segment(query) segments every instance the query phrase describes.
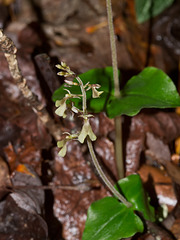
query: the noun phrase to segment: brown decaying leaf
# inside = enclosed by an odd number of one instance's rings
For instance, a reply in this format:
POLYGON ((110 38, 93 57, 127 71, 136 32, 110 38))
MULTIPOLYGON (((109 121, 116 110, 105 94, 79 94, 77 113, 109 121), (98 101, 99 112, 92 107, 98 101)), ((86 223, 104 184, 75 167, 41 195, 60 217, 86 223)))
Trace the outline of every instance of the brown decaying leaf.
POLYGON ((11 184, 9 172, 8 166, 6 162, 0 157, 0 200, 8 193, 9 193, 8 187, 10 190, 11 184))
MULTIPOLYGON (((38 176, 31 166, 24 165, 24 167, 28 173, 24 173, 17 171, 12 173, 11 180, 12 185, 9 184, 9 179, 8 168, 5 164, 1 158, 0 160, 1 169, 0 174, 0 178, 3 177, 0 187, 6 189, 8 186, 10 191, 5 192, 7 196, 0 203, 0 216, 1 214, 0 223, 0 239, 4 240, 9 238, 9 236, 15 240, 28 240, 32 238, 39 240, 48 238, 48 232, 46 223, 41 216, 45 198, 43 189, 41 189, 42 184, 38 176), (28 186, 32 186, 29 189, 28 186)), ((1 189, 0 196, 2 193, 3 189, 1 189)))
POLYGON ((11 188, 11 192, 4 200, 0 202, 0 212, 1 216, 0 223, 0 239, 8 239, 8 236, 10 236, 15 240, 23 239, 26 240, 33 238, 36 239, 47 239, 48 232, 46 223, 41 216, 45 198, 43 189, 41 189, 42 184, 38 176, 31 166, 26 165, 25 167, 28 173, 17 172, 17 171, 12 174, 11 178, 12 184, 11 188), (35 186, 38 188, 32 187, 28 188, 29 185, 35 186), (12 216, 14 217, 7 217, 12 216))
MULTIPOLYGON (((9 238, 10 235, 14 240, 24 240, 35 239, 39 240, 43 239, 47 239, 47 227, 46 223, 40 215, 32 213, 24 209, 17 205, 17 203, 11 195, 9 195, 6 200, 5 202, 1 202, 0 207, 1 218, 0 231, 0 236, 1 240, 5 240, 9 238), (13 218, 12 218, 8 216, 13 216, 13 218)), ((21 202, 22 205, 27 204, 26 202, 21 202)))
MULTIPOLYGON (((126 175, 137 171, 140 165, 140 156, 143 150, 147 148, 146 143, 147 138, 146 133, 149 132, 152 139, 153 134, 154 141, 158 142, 161 146, 161 159, 167 160, 167 154, 163 153, 162 148, 166 146, 168 152, 167 145, 177 138, 180 134, 180 116, 175 113, 158 112, 154 114, 148 114, 142 113, 132 118, 130 129, 129 137, 127 141, 126 150, 126 175)), ((153 142, 149 141, 149 147, 153 148, 152 152, 155 151, 155 143, 153 146, 153 142)), ((156 152, 153 153, 156 155, 156 152)), ((158 155, 160 154, 159 151, 158 155)), ((169 157, 169 152, 168 155, 169 157)))
MULTIPOLYGON (((54 207, 54 211, 55 215, 58 219, 63 225, 63 235, 65 239, 81 239, 82 234, 86 218, 86 214, 88 206, 94 201, 110 194, 108 192, 98 181, 94 190, 94 183, 91 187, 90 182, 97 179, 92 170, 88 165, 84 158, 81 145, 78 142, 72 141, 68 143, 66 157, 62 158, 57 155, 58 149, 54 149, 53 153, 55 161, 54 163, 55 175, 54 182, 63 185, 67 185, 86 184, 92 188, 90 191, 72 191, 74 192, 67 191, 63 191, 60 189, 55 189, 54 192, 55 200, 54 207)), ((87 155, 86 159, 88 159, 87 155)))
POLYGON ((173 188, 173 183, 171 179, 167 174, 165 170, 161 170, 157 168, 150 166, 146 165, 142 165, 138 172, 141 176, 142 180, 146 187, 146 189, 151 197, 151 201, 157 206, 157 204, 163 204, 167 205, 169 213, 174 208, 177 202, 176 196, 174 191, 173 188))
POLYGON ((105 164, 106 168, 105 170, 107 171, 108 170, 112 177, 113 174, 114 178, 114 179, 118 179, 118 176, 117 169, 116 165, 114 161, 114 145, 111 141, 104 137, 105 138, 99 138, 95 143, 95 150, 97 154, 97 156, 101 159, 103 159, 103 163, 105 164))
POLYGON ((115 32, 121 39, 125 45, 128 52, 133 62, 134 68, 141 70, 146 66, 152 65, 158 67, 162 69, 166 72, 170 72, 177 67, 176 61, 178 61, 179 57, 179 38, 176 32, 178 32, 179 16, 179 12, 180 6, 178 0, 169 8, 151 21, 147 21, 142 24, 138 24, 136 18, 135 10, 134 1, 125 1, 122 10, 122 14, 116 18, 115 23, 115 32))
POLYGON ((165 166, 167 171, 168 175, 172 178, 173 182, 179 185, 180 185, 180 167, 171 162, 166 162, 165 166))
POLYGON ((180 240, 180 226, 179 228, 180 224, 180 218, 178 218, 178 220, 177 218, 172 226, 171 230, 174 235, 175 236, 177 240, 180 240))

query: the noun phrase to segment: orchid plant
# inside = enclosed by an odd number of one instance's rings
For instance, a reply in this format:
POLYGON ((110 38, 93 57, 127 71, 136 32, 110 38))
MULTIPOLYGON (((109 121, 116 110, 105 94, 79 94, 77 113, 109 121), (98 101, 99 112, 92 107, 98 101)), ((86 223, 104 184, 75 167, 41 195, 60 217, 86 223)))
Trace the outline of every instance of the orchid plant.
POLYGON ((73 140, 77 140, 81 143, 85 143, 84 142, 86 138, 91 157, 95 167, 98 173, 105 184, 109 189, 121 202, 125 204, 126 207, 130 207, 131 205, 114 187, 104 173, 100 165, 99 164, 92 146, 92 141, 96 141, 96 136, 93 131, 89 119, 94 116, 92 114, 88 114, 87 109, 87 99, 86 92, 92 89, 92 98, 99 98, 103 91, 98 90, 101 86, 98 84, 91 84, 88 82, 84 84, 80 77, 75 74, 64 62, 60 62, 62 63, 55 66, 61 70, 58 75, 66 77, 73 77, 73 80, 65 79, 66 86, 67 87, 63 89, 67 92, 63 98, 59 100, 56 100, 55 105, 57 108, 55 113, 61 117, 66 118, 68 110, 73 114, 78 114, 78 118, 79 117, 83 119, 83 125, 81 131, 72 134, 66 132, 65 138, 57 142, 57 145, 60 149, 59 154, 62 158, 66 155, 67 147, 67 143, 73 140), (75 98, 82 98, 82 109, 77 108, 72 100, 75 98), (81 94, 75 94, 71 93, 70 88, 75 85, 80 87, 81 94))
MULTIPOLYGON (((67 116, 66 113, 69 109, 73 112, 72 113, 80 114, 79 117, 83 118, 83 126, 81 131, 74 134, 66 133, 68 135, 62 140, 57 142, 57 146, 62 149, 58 152, 61 157, 64 157, 66 153, 66 146, 67 142, 73 140, 77 140, 81 143, 85 143, 84 142, 85 139, 88 135, 91 141, 95 141, 96 137, 91 127, 89 120, 89 118, 93 117, 93 115, 89 114, 87 114, 85 102, 84 101, 83 110, 81 110, 76 107, 75 107, 73 102, 68 103, 68 100, 70 100, 73 98, 78 98, 83 97, 86 102, 86 91, 92 89, 92 98, 96 98, 100 96, 103 92, 104 91, 97 91, 99 90, 95 89, 100 87, 100 85, 96 84, 92 84, 86 83, 88 84, 84 85, 79 77, 76 77, 78 83, 73 81, 68 80, 64 80, 69 88, 73 85, 78 85, 81 87, 82 91, 82 95, 80 94, 72 94, 69 89, 63 89, 68 92, 67 93, 63 99, 59 100, 56 101, 55 106, 59 108, 54 112, 61 117, 65 118, 67 116)), ((63 62, 60 62, 62 63, 55 66, 63 71, 58 72, 58 75, 67 77, 74 76, 76 76, 74 72, 70 70, 69 66, 65 65, 67 64, 63 62)))
POLYGON ((65 77, 73 77, 73 80, 65 79, 65 84, 53 94, 53 99, 57 108, 56 114, 65 119, 69 110, 74 114, 83 119, 83 124, 80 132, 72 133, 63 133, 67 135, 60 141, 56 144, 60 148, 59 155, 63 158, 67 150, 67 142, 74 140, 78 140, 81 144, 86 140, 93 163, 100 177, 115 197, 106 197, 95 202, 89 207, 85 227, 82 238, 84 240, 117 240, 132 236, 138 232, 144 232, 144 224, 143 219, 154 222, 156 220, 154 208, 150 204, 150 199, 148 195, 144 190, 142 182, 138 174, 133 174, 123 179, 124 173, 124 169, 122 155, 121 120, 120 115, 125 114, 129 116, 134 116, 143 108, 165 108, 180 106, 180 97, 171 79, 162 71, 153 67, 148 67, 136 76, 133 76, 126 84, 124 88, 120 91, 119 82, 119 75, 117 63, 117 56, 115 41, 111 3, 111 0, 106 0, 112 57, 113 74, 113 78, 111 78, 112 69, 108 67, 104 69, 94 69, 77 77, 74 72, 63 62, 55 66, 61 71, 57 74, 65 77), (116 139, 115 144, 117 164, 120 179, 115 187, 111 183, 104 173, 97 159, 91 142, 97 140, 90 124, 90 119, 94 115, 88 114, 87 107, 87 98, 90 103, 91 112, 100 112, 105 111, 108 117, 115 118, 116 139), (96 104, 94 98, 99 98, 103 94, 96 104), (89 96, 89 90, 92 90, 92 96, 89 96), (77 85, 81 91, 76 91, 77 85), (99 91, 100 86, 104 91, 104 95, 103 91, 99 91), (80 105, 76 104, 76 99, 80 105), (139 212, 141 217, 137 216, 139 212))

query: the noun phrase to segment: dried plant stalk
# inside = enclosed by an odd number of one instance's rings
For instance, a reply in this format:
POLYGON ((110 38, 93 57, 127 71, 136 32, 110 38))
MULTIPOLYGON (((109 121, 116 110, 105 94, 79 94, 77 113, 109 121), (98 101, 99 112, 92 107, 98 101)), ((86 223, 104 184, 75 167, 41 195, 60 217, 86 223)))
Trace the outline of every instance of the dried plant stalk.
POLYGON ((10 72, 15 82, 26 100, 36 114, 49 131, 51 135, 56 139, 54 140, 59 140, 60 133, 60 129, 51 117, 42 103, 38 101, 38 97, 31 91, 27 85, 26 80, 22 75, 22 74, 19 68, 16 55, 17 51, 17 49, 13 41, 6 36, 0 28, 0 47, 4 54, 7 60, 10 72))

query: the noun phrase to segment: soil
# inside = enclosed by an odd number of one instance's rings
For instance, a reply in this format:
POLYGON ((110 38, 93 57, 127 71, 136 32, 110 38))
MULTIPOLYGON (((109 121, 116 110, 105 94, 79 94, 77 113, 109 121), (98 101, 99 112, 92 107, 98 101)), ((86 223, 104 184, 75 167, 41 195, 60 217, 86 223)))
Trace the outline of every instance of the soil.
MULTIPOLYGON (((86 144, 82 145, 78 142, 72 141, 68 143, 66 157, 59 157, 56 141, 23 96, 10 73, 4 53, 0 50, 0 218, 0 240, 28 240, 32 239, 69 240, 80 240, 84 229, 88 208, 92 202, 111 194, 98 177, 91 161, 86 144)), ((62 84, 64 79, 58 76, 55 65, 62 61, 67 63, 73 71, 79 74, 94 68, 103 68, 111 65, 111 55, 107 22, 105 1, 99 0, 84 1, 76 0, 32 0, 0 1, 0 27, 8 37, 12 39, 18 50, 17 56, 20 69, 30 89, 47 110, 52 119, 59 127, 58 131, 65 132, 81 128, 79 119, 72 120, 70 115, 65 119, 60 119, 56 114, 52 94, 62 84)), ((154 231, 146 231, 129 239, 138 240, 154 240, 158 236, 162 239, 180 239, 180 173, 179 163, 180 155, 180 120, 179 109, 168 109, 164 110, 151 109, 143 110, 135 117, 122 116, 125 170, 125 174, 139 173, 142 179, 146 190, 151 198, 151 202, 157 212, 161 205, 166 209, 167 215, 159 225, 146 222, 147 227, 154 231)), ((146 66, 155 66, 166 72, 172 79, 180 92, 179 75, 180 38, 178 29, 180 5, 179 1, 174 1, 173 5, 158 16, 142 24, 137 24, 133 1, 123 0, 124 1, 112 0, 118 59, 118 66, 121 71, 121 87, 129 78, 138 73, 146 66)), ((115 137, 114 120, 107 117, 104 113, 99 113, 91 121, 92 127, 98 139, 94 144, 95 151, 105 172, 115 183, 119 179, 114 155, 114 141, 115 137)))

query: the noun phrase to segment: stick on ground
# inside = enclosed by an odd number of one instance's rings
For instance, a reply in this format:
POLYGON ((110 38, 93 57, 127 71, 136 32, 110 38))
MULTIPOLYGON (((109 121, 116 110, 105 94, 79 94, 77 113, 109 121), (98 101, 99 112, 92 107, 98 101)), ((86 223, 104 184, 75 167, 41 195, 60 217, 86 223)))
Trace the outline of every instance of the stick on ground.
POLYGON ((17 49, 12 40, 10 39, 5 35, 4 35, 2 30, 0 28, 0 47, 4 54, 7 60, 9 67, 10 72, 15 82, 26 100, 36 114, 49 131, 51 135, 55 138, 56 142, 60 137, 60 129, 59 127, 50 116, 46 109, 41 102, 38 101, 38 97, 31 91, 27 85, 26 80, 22 75, 22 74, 19 68, 16 55, 17 51, 17 49))

